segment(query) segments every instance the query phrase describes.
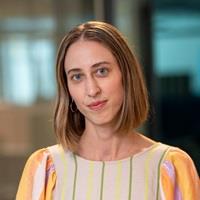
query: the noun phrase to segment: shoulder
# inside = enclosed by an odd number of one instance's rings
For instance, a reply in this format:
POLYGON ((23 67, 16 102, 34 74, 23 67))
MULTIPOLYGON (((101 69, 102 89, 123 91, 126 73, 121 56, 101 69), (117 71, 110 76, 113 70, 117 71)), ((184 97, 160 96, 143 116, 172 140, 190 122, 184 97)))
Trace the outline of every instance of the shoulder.
POLYGON ((50 164, 52 164, 53 161, 51 153, 49 150, 49 147, 45 148, 39 149, 33 152, 29 157, 26 163, 26 167, 27 165, 30 166, 28 165, 37 166, 42 164, 44 165, 45 163, 45 165, 49 163, 50 164))
POLYGON ((198 174, 195 166, 193 161, 189 155, 189 154, 179 148, 175 147, 169 147, 167 152, 166 153, 161 166, 161 180, 164 192, 166 197, 169 197, 166 199, 173 199, 174 194, 184 199, 192 200, 193 199, 199 199, 200 195, 200 182, 198 174))
POLYGON ((165 170, 169 171, 168 172, 168 173, 173 171, 173 173, 180 174, 178 173, 186 174, 191 173, 195 176, 197 176, 197 171, 193 161, 189 154, 183 150, 177 147, 169 146, 168 150, 167 150, 164 158, 163 161, 162 167, 166 169, 165 170))
POLYGON ((189 161, 191 162, 192 160, 188 153, 187 153, 183 150, 177 147, 170 146, 169 149, 169 150, 166 155, 166 159, 175 162, 176 162, 178 158, 179 162, 180 161, 186 162, 184 161, 189 161))
POLYGON ((38 150, 37 150, 30 155, 25 165, 21 178, 18 188, 17 195, 16 199, 32 199, 34 196, 34 199, 43 199, 42 197, 46 195, 51 195, 52 192, 55 185, 56 180, 56 176, 55 169, 53 161, 52 156, 48 148, 43 148, 38 150))
POLYGON ((33 169, 31 170, 34 171, 37 169, 44 172, 47 171, 48 174, 51 171, 55 171, 53 172, 58 173, 61 168, 62 168, 64 163, 66 163, 66 160, 70 161, 71 157, 73 156, 72 152, 67 149, 65 149, 61 146, 63 145, 56 144, 58 145, 55 145, 44 148, 37 150, 31 154, 26 163, 25 168, 33 169))
POLYGON ((46 176, 52 173, 55 173, 55 165, 53 159, 53 157, 49 149, 52 147, 47 147, 45 148, 39 149, 33 152, 28 158, 25 165, 24 169, 23 174, 30 174, 27 176, 34 176, 38 174, 40 174, 40 178, 42 176, 46 176))
POLYGON ((166 153, 164 161, 164 167, 165 165, 169 165, 171 164, 176 169, 180 169, 184 170, 191 169, 191 168, 196 171, 193 160, 192 159, 189 154, 182 150, 182 149, 175 147, 169 147, 168 151, 166 153))

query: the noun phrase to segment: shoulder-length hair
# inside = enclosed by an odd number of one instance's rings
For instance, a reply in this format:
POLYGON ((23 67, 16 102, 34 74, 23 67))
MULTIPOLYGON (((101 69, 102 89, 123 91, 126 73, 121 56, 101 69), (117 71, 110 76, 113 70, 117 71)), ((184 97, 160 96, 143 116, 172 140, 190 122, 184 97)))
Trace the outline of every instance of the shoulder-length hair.
POLYGON ((85 128, 85 120, 83 115, 77 110, 75 113, 69 106, 74 104, 68 90, 67 79, 64 67, 64 62, 67 51, 72 44, 81 39, 100 42, 102 44, 110 50, 114 56, 121 70, 124 93, 123 103, 117 119, 115 131, 121 134, 126 133, 135 128, 138 128, 147 118, 149 106, 147 91, 141 67, 135 55, 131 50, 122 34, 113 26, 104 22, 94 21, 90 21, 74 27, 63 39, 58 50, 56 66, 56 74, 58 91, 54 119, 54 126, 56 135, 59 143, 71 150, 75 151, 81 137, 85 128))

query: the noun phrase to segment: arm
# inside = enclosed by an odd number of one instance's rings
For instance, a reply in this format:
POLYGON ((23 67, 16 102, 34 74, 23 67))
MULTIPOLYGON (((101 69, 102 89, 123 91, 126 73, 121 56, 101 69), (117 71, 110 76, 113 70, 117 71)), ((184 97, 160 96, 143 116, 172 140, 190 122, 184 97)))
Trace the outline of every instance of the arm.
POLYGON ((200 180, 193 162, 189 155, 187 154, 183 151, 177 148, 172 149, 174 150, 169 151, 162 165, 161 170, 161 182, 164 194, 166 198, 166 200, 199 200, 200 198, 200 180))
POLYGON ((48 150, 44 149, 41 149, 32 154, 29 158, 25 166, 19 185, 16 197, 16 200, 21 200, 26 199, 33 200, 37 200, 52 199, 53 191, 55 184, 56 180, 56 176, 54 167, 51 155, 49 154, 48 150))

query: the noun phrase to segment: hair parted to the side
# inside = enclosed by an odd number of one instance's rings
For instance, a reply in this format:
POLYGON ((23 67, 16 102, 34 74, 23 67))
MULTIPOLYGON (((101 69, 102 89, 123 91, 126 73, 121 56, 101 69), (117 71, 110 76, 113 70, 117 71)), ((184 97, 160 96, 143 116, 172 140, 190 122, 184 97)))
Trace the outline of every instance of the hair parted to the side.
POLYGON ((113 26, 104 22, 94 21, 90 21, 74 27, 63 39, 58 50, 56 66, 56 74, 58 90, 56 106, 54 117, 54 126, 56 135, 59 143, 71 150, 75 151, 81 136, 85 128, 85 123, 84 116, 79 111, 73 112, 70 108, 70 104, 73 103, 68 90, 67 79, 65 72, 64 65, 65 56, 71 44, 72 44, 81 39, 99 42, 111 51, 118 63, 122 74, 122 82, 124 90, 124 99, 116 124, 116 132, 122 133, 126 133, 135 128, 138 128, 147 119, 149 107, 147 91, 141 67, 136 57, 129 47, 122 34, 113 26))

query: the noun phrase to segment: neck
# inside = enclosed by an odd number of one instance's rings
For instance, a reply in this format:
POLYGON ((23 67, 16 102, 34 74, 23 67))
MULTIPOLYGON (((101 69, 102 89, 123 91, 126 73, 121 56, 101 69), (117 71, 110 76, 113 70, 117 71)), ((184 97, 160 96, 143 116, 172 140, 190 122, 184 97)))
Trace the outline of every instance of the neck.
POLYGON ((133 149, 133 144, 136 137, 136 134, 132 133, 127 133, 122 136, 119 134, 112 131, 114 129, 104 128, 93 128, 88 130, 87 128, 86 128, 80 141, 77 153, 81 156, 87 159, 92 160, 117 160, 129 156, 129 155, 133 149))

